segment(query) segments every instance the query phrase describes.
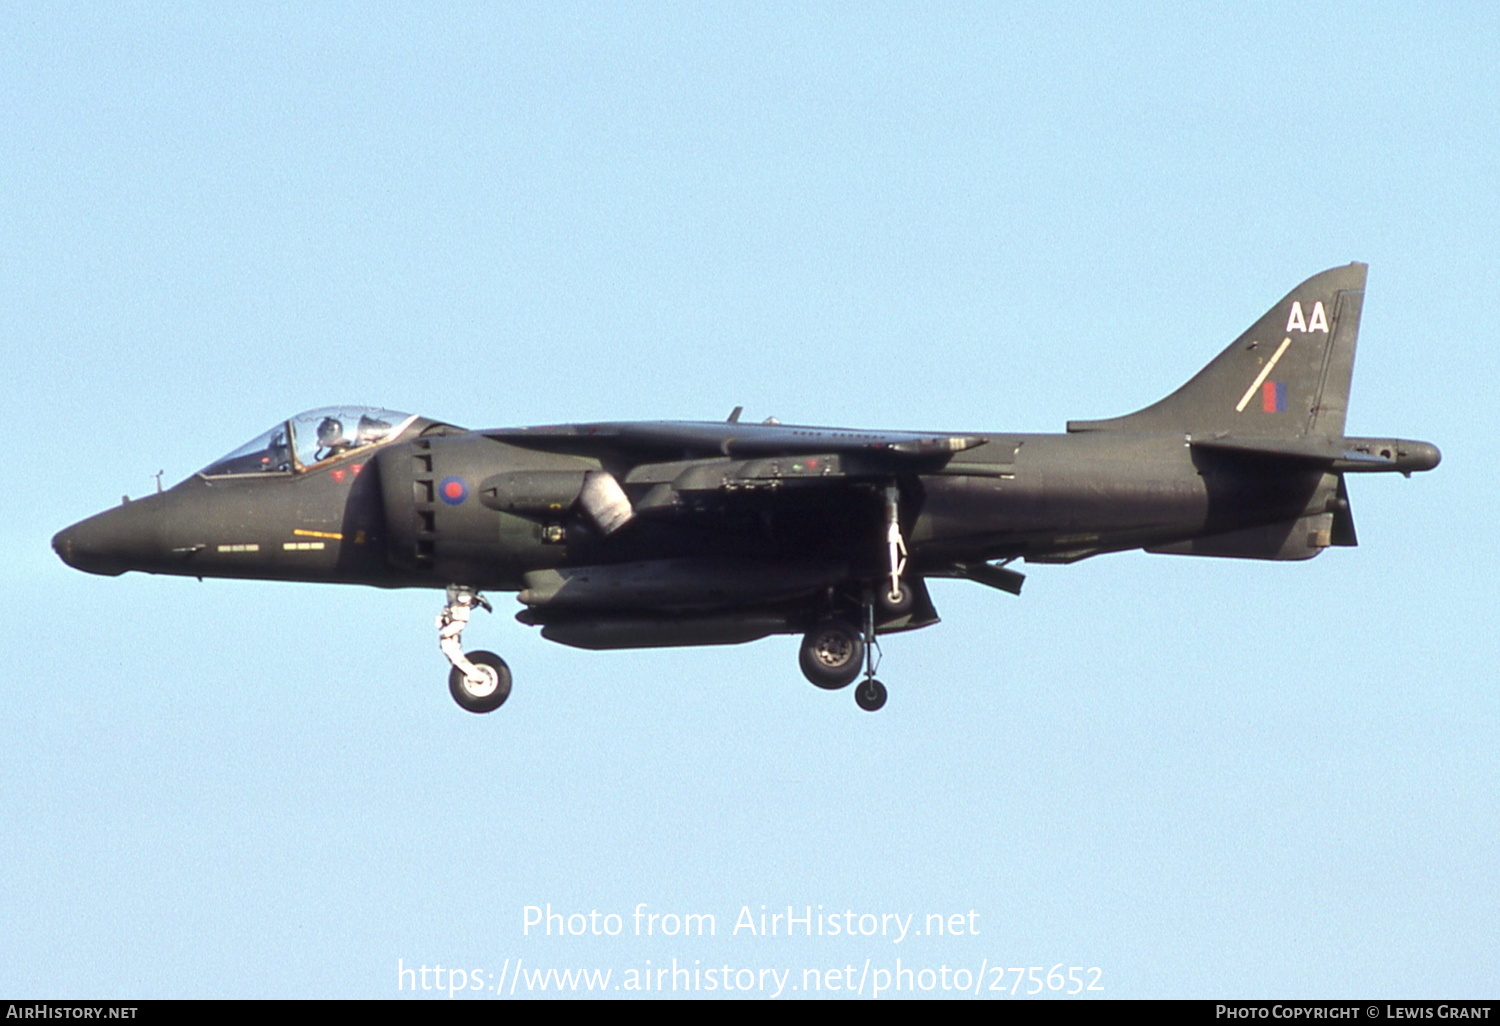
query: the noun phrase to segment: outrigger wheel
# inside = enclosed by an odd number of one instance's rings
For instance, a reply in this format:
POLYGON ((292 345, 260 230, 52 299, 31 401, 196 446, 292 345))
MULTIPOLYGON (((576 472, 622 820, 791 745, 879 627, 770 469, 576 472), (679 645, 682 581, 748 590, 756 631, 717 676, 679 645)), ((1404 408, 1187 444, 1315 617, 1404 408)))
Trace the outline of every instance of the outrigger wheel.
POLYGON ((883 707, 889 695, 886 688, 878 679, 868 678, 855 689, 855 698, 858 705, 861 709, 871 712, 877 711, 883 707))

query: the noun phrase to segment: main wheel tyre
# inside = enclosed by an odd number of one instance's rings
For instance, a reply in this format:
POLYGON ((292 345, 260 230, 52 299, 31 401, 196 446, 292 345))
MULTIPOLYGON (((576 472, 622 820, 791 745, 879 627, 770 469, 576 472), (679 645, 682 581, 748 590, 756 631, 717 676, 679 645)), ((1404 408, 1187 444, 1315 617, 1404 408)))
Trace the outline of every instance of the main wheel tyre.
POLYGON ((799 664, 806 678, 817 687, 831 690, 844 687, 853 682, 863 667, 865 652, 862 634, 853 624, 841 619, 830 619, 819 624, 804 636, 799 655, 799 664))
POLYGON ((506 662, 496 654, 486 651, 478 651, 466 654, 467 659, 478 669, 484 680, 480 682, 472 682, 456 666, 450 670, 449 681, 450 693, 459 706, 472 713, 487 713, 496 709, 506 701, 512 689, 512 674, 506 662))
POLYGON ((878 711, 886 703, 888 695, 887 690, 881 682, 875 679, 871 679, 862 683, 856 688, 855 695, 856 701, 861 709, 871 712, 878 711))

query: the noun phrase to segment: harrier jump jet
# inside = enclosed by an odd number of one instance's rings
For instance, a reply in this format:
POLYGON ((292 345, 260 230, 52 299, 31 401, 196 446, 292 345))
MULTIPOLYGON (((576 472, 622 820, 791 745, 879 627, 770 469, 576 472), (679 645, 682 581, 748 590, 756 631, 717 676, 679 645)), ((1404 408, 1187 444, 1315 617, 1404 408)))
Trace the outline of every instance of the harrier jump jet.
POLYGON ((1427 442, 1345 436, 1344 426, 1367 268, 1358 262, 1320 273, 1300 284, 1181 388, 1138 412, 1108 420, 1070 421, 1064 434, 887 431, 740 423, 738 408, 726 422, 622 422, 476 430, 383 409, 332 407, 292 416, 172 488, 100 513, 56 534, 53 547, 69 566, 111 576, 130 570, 180 575, 445 589, 438 629, 453 698, 469 712, 492 712, 510 695, 511 671, 493 652, 464 652, 460 639, 474 607, 491 608, 483 592, 515 592, 522 607, 516 618, 551 640, 586 649, 745 643, 773 634, 801 634, 800 669, 814 685, 832 690, 853 684, 860 708, 879 710, 888 692, 873 674, 876 637, 938 623, 926 581, 958 577, 1018 595, 1023 581, 1013 562, 1067 563, 1120 550, 1293 561, 1357 542, 1345 480, 1348 474, 1425 471, 1438 466, 1440 451, 1427 442))

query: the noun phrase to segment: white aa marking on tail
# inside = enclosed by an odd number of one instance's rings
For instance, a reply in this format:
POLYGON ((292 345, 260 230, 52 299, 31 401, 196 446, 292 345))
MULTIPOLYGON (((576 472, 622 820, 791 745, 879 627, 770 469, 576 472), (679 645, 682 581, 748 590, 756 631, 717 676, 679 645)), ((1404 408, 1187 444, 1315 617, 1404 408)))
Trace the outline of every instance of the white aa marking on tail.
POLYGON ((1297 331, 1305 333, 1320 332, 1326 333, 1329 329, 1325 308, 1321 301, 1315 302, 1310 319, 1305 318, 1300 301, 1294 301, 1291 308, 1286 328, 1286 332, 1297 331))
POLYGON ((1308 332, 1320 332, 1327 333, 1329 329, 1324 306, 1319 300, 1315 304, 1308 328, 1308 332))
MULTIPOLYGON (((1262 369, 1236 406, 1236 412, 1243 412, 1252 397, 1261 386, 1290 345, 1292 340, 1286 336, 1272 357, 1262 369)), ((1295 313, 1300 317, 1300 308, 1294 306, 1295 313)))

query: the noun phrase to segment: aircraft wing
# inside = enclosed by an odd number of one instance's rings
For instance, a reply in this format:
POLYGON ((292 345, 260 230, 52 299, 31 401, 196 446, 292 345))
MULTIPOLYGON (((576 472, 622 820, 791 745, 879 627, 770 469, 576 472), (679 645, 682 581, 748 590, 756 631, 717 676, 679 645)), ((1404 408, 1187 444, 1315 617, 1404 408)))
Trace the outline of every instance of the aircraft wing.
POLYGON ((954 454, 986 443, 987 437, 925 432, 876 431, 773 424, 742 424, 734 422, 608 422, 489 430, 477 433, 509 445, 599 460, 603 469, 508 473, 496 476, 481 485, 481 500, 497 508, 519 513, 532 508, 562 509, 577 501, 607 535, 639 515, 663 517, 694 508, 714 494, 741 504, 754 503, 786 488, 827 490, 913 472, 941 471, 954 454))
POLYGON ((944 460, 951 455, 983 444, 985 436, 925 432, 879 431, 773 424, 744 424, 732 422, 658 422, 612 422, 485 430, 480 433, 500 441, 529 448, 578 455, 612 455, 629 464, 709 457, 766 457, 833 453, 879 457, 895 468, 906 464, 944 460))

